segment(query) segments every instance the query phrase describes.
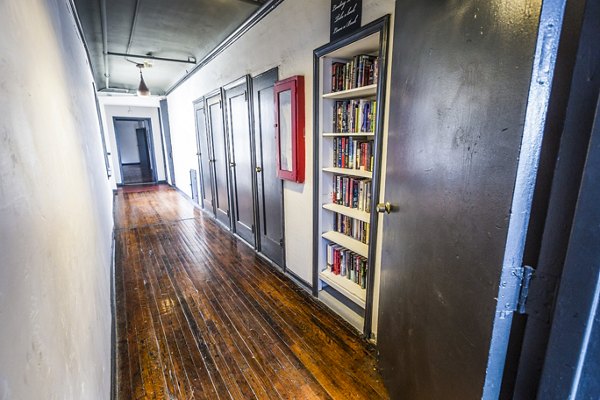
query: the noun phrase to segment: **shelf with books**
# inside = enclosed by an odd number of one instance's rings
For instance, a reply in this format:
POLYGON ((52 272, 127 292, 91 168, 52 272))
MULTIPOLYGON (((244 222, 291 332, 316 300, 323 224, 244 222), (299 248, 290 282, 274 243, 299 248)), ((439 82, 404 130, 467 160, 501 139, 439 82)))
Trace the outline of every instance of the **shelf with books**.
POLYGON ((365 222, 370 223, 370 213, 359 209, 345 206, 339 204, 327 203, 322 206, 324 209, 356 219, 365 222))
POLYGON ((377 84, 371 85, 344 90, 333 92, 326 93, 321 96, 325 99, 352 99, 366 97, 375 97, 377 93, 377 84))
POLYGON ((356 304, 363 308, 365 307, 366 299, 366 290, 359 285, 350 280, 346 276, 337 275, 327 269, 323 269, 319 274, 320 278, 327 283, 343 294, 356 304))
POLYGON ((368 137, 366 138, 374 137, 374 132, 353 132, 349 133, 347 131, 346 133, 342 132, 327 132, 322 134, 323 137, 368 137))
POLYGON ((330 167, 326 167, 322 169, 324 173, 325 172, 342 175, 347 175, 357 177, 368 178, 372 178, 372 172, 357 169, 345 168, 330 167))
POLYGON ((369 245, 365 244, 358 240, 339 232, 333 231, 329 231, 322 234, 323 238, 335 243, 356 253, 363 257, 368 258, 369 245))
POLYGON ((379 197, 384 116, 389 16, 384 16, 344 38, 315 50, 314 97, 314 141, 314 215, 313 294, 369 338, 372 327, 374 280, 378 222, 375 205, 379 197), (332 250, 336 256, 334 263, 331 259, 332 250))

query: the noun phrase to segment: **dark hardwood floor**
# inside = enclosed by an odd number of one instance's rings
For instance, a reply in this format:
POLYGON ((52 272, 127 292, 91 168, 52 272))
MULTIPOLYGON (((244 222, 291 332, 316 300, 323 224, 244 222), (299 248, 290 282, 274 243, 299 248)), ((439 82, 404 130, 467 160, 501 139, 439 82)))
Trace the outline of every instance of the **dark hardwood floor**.
POLYGON ((256 255, 253 250, 191 205, 189 201, 167 185, 143 190, 119 190, 116 204, 117 396, 121 399, 370 399, 388 398, 376 367, 374 350, 337 317, 256 255))

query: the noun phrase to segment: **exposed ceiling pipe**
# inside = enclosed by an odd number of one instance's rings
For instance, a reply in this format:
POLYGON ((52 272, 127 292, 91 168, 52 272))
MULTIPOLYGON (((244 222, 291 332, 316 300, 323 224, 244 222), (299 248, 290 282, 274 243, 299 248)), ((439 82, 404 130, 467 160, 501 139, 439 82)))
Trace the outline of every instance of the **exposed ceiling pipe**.
POLYGON ((134 15, 132 20, 131 27, 128 44, 125 53, 129 53, 132 44, 133 38, 134 33, 137 22, 137 19, 139 11, 141 1, 140 0, 136 0, 134 15))
POLYGON ((267 1, 265 0, 239 0, 239 1, 250 4, 258 6, 262 6, 267 1))
POLYGON ((101 12, 101 17, 102 35, 103 45, 104 67, 105 85, 105 89, 109 89, 110 87, 109 59, 108 50, 107 22, 107 15, 106 0, 100 0, 101 12))
POLYGON ((140 55, 124 53, 114 52, 108 52, 108 56, 116 56, 128 58, 136 58, 153 60, 170 62, 183 63, 196 64, 197 62, 194 56, 189 56, 187 60, 161 57, 150 55, 140 55))

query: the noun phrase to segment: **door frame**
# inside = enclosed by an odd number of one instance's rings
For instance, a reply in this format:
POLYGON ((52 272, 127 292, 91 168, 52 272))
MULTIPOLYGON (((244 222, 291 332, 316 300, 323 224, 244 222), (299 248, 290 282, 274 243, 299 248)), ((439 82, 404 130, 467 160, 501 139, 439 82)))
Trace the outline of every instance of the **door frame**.
POLYGON ((591 398, 591 392, 597 390, 598 385, 591 388, 581 384, 582 380, 598 374, 598 366, 590 366, 588 361, 598 353, 598 342, 599 338, 597 322, 600 314, 600 268, 597 263, 600 258, 600 248, 597 243, 600 236, 600 213, 597 206, 600 201, 600 187, 596 184, 600 178, 600 95, 595 108, 595 116, 588 144, 585 148, 585 163, 581 172, 580 184, 566 250, 566 254, 557 293, 547 349, 537 394, 538 398, 556 397, 573 399, 578 398, 591 398))
POLYGON ((193 101, 196 145, 196 156, 198 164, 198 169, 201 180, 205 179, 204 169, 202 165, 202 157, 208 157, 209 168, 207 172, 208 176, 208 185, 211 191, 212 201, 210 208, 204 203, 205 196, 206 184, 199 184, 199 190, 201 198, 200 204, 203 209, 211 211, 212 215, 216 217, 216 206, 214 201, 215 191, 214 185, 215 181, 214 173, 211 167, 211 154, 214 150, 212 147, 212 136, 209 129, 206 110, 206 102, 207 96, 203 96, 193 101), (204 126, 206 137, 205 137, 208 155, 201 154, 201 141, 199 128, 196 113, 201 110, 204 115, 204 126))
POLYGON ((169 176, 171 181, 171 185, 176 186, 176 182, 174 166, 173 154, 171 137, 169 116, 167 99, 162 99, 164 100, 160 100, 159 109, 159 120, 161 124, 163 136, 165 144, 163 148, 163 152, 165 165, 165 176, 169 176), (167 169, 167 163, 168 165, 168 172, 167 169))
POLYGON ((255 223, 256 229, 256 245, 257 251, 279 266, 285 272, 287 272, 286 261, 285 236, 285 230, 284 183, 280 179, 280 187, 281 199, 280 203, 281 209, 281 218, 280 222, 282 231, 281 260, 281 265, 274 260, 271 260, 263 250, 263 236, 261 218, 265 208, 264 202, 261 200, 259 190, 259 173, 262 180, 264 173, 263 159, 264 157, 262 143, 263 138, 260 129, 260 119, 256 118, 259 115, 257 105, 258 91, 256 83, 263 79, 276 82, 279 76, 279 71, 278 67, 274 67, 258 75, 251 77, 250 84, 251 95, 249 100, 252 111, 252 120, 254 135, 254 157, 255 169, 260 166, 263 170, 263 172, 255 172, 256 190, 256 219, 255 223))
POLYGON ((212 125, 209 120, 210 116, 210 106, 217 103, 212 101, 217 99, 220 104, 220 115, 223 125, 223 136, 225 152, 222 156, 226 158, 225 176, 226 182, 226 191, 228 203, 227 217, 228 221, 225 221, 223 217, 219 214, 218 201, 218 190, 216 170, 216 166, 214 160, 211 170, 214 177, 214 181, 215 219, 231 230, 235 232, 232 226, 232 211, 231 207, 232 201, 230 194, 230 175, 228 165, 228 151, 229 145, 226 127, 226 119, 224 114, 223 99, 224 98, 222 89, 220 88, 208 93, 204 96, 205 102, 205 110, 207 117, 207 128, 212 141, 213 146, 212 147, 213 157, 215 157, 214 151, 214 135, 212 129, 212 125))
POLYGON ((229 174, 230 212, 232 231, 245 240, 257 250, 257 211, 256 207, 257 201, 257 191, 256 174, 252 173, 251 183, 253 207, 253 217, 252 219, 253 227, 251 228, 253 241, 249 241, 250 237, 244 237, 238 230, 236 225, 238 217, 238 202, 236 190, 237 182, 237 175, 235 162, 235 150, 233 144, 233 133, 229 119, 231 110, 228 105, 228 92, 243 88, 246 93, 246 105, 248 116, 248 127, 250 147, 250 165, 251 171, 255 171, 256 166, 255 157, 255 140, 254 127, 250 97, 251 97, 250 75, 245 75, 237 79, 222 87, 222 97, 224 105, 223 109, 225 128, 227 139, 227 157, 229 174))
MULTIPOLYGON (((573 233, 576 228, 575 214, 583 189, 582 178, 590 139, 594 125, 599 85, 597 80, 589 79, 589 71, 597 68, 599 51, 593 46, 600 31, 596 22, 600 13, 600 6, 592 2, 570 2, 561 0, 542 6, 544 26, 553 25, 560 33, 560 43, 556 38, 552 44, 546 39, 545 50, 551 49, 555 60, 555 65, 550 76, 552 85, 548 85, 547 103, 541 132, 543 139, 531 217, 528 229, 523 263, 534 269, 523 314, 514 318, 503 380, 502 397, 528 398, 550 393, 546 389, 554 384, 558 390, 559 381, 551 382, 558 377, 543 380, 543 374, 551 376, 557 371, 550 371, 548 364, 560 359, 562 363, 558 369, 563 368, 571 356, 573 343, 561 345, 562 354, 550 356, 551 336, 558 318, 565 317, 557 311, 565 299, 560 299, 564 279, 568 279, 568 255, 573 233)), ((571 292, 572 300, 585 295, 583 287, 571 292)), ((564 382, 571 377, 566 373, 559 382, 564 384, 559 391, 567 391, 570 387, 564 382)))
POLYGON ((121 183, 117 183, 117 186, 133 185, 131 184, 125 184, 124 180, 121 154, 120 143, 115 123, 124 121, 127 122, 137 122, 144 121, 148 123, 147 136, 148 150, 152 168, 152 182, 140 183, 138 184, 157 184, 158 180, 157 175, 157 168, 153 135, 153 130, 151 118, 147 117, 119 117, 115 116, 113 119, 113 127, 115 134, 115 140, 119 164, 121 183))

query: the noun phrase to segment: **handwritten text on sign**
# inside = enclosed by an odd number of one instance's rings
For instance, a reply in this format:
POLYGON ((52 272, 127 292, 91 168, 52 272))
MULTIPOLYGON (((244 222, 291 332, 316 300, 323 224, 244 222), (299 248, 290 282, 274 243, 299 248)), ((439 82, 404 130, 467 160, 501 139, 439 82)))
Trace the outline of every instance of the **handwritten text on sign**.
POLYGON ((331 0, 331 25, 330 40, 332 41, 346 35, 359 29, 361 25, 362 7, 362 0, 331 0))

